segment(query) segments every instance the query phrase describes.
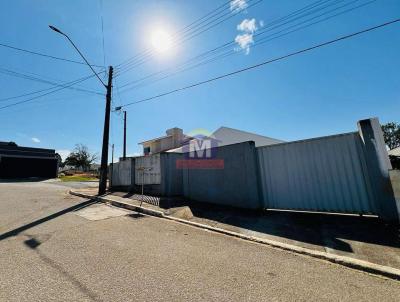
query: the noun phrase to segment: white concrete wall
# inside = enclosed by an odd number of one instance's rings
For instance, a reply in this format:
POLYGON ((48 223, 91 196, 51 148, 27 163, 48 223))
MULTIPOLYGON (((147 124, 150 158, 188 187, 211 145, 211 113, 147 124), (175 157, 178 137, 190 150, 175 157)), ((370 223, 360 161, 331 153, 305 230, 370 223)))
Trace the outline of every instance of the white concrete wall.
POLYGON ((148 185, 161 184, 161 173, 160 154, 156 154, 147 156, 139 157, 135 157, 135 185, 141 185, 143 184, 148 185))

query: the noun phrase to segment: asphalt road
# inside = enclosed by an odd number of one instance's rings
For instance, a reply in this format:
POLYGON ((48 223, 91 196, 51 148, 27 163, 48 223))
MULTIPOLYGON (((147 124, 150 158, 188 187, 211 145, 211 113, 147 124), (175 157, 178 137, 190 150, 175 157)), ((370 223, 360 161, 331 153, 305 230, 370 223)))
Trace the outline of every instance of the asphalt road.
POLYGON ((0 301, 248 301, 400 301, 400 282, 377 277, 312 258, 291 253, 154 217, 144 216, 99 204, 91 204, 84 199, 67 195, 68 187, 52 183, 0 183, 0 301))

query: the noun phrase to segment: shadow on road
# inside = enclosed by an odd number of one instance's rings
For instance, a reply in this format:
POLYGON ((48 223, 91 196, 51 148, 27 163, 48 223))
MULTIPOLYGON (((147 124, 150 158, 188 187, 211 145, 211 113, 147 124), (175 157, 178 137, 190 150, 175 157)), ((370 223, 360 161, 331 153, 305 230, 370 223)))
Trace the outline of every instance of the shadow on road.
MULTIPOLYGON (((15 236, 24 231, 58 217, 73 211, 76 211, 96 203, 98 203, 95 199, 91 199, 75 205, 50 215, 37 220, 30 223, 17 228, 13 230, 7 232, 0 235, 0 241, 15 236)), ((28 245, 31 243, 25 243, 28 245)))
POLYGON ((48 180, 53 178, 46 178, 34 177, 30 177, 28 178, 15 178, 17 179, 11 178, 0 178, 0 183, 16 183, 33 182, 40 182, 48 180))
MULTIPOLYGON (((169 198, 144 195, 143 201, 164 209, 186 206, 190 208, 196 222, 211 221, 217 224, 224 224, 228 227, 237 227, 267 235, 271 235, 345 252, 353 252, 352 246, 347 241, 372 244, 392 248, 400 248, 399 226, 387 224, 377 217, 367 216, 333 214, 283 211, 258 211, 235 208, 227 206, 190 201, 179 198, 169 198)), ((141 200, 141 195, 132 193, 114 192, 113 195, 137 200, 141 200)))
MULTIPOLYGON (((163 209, 170 209, 185 206, 189 207, 196 221, 206 220, 225 225, 242 228, 247 230, 297 241, 346 252, 353 252, 351 245, 346 240, 389 247, 400 248, 400 233, 399 226, 387 224, 377 217, 365 216, 303 212, 281 211, 263 211, 242 209, 221 205, 190 201, 177 197, 162 197, 143 195, 143 201, 163 209)), ((113 195, 141 201, 141 194, 118 192, 112 192, 113 195)))
POLYGON ((399 226, 386 224, 378 217, 349 215, 313 213, 282 211, 269 211, 263 212, 222 207, 206 204, 197 203, 188 205, 194 216, 203 219, 212 220, 221 223, 238 227, 257 232, 330 248, 346 252, 353 252, 351 245, 344 240, 390 247, 400 248, 399 226))

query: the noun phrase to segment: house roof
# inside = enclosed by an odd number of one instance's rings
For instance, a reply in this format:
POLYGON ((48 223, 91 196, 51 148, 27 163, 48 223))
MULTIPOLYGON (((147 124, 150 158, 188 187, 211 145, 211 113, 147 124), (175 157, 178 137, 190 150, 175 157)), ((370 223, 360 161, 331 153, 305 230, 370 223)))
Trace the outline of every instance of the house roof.
POLYGON ((139 144, 143 144, 152 142, 156 141, 170 137, 174 136, 172 135, 166 135, 161 137, 160 137, 145 141, 139 143, 139 144))
MULTIPOLYGON (((222 146, 234 144, 249 141, 254 141, 256 147, 270 145, 284 142, 284 141, 257 134, 244 131, 223 126, 214 131, 211 137, 217 141, 218 141, 218 146, 222 146)), ((183 147, 172 149, 166 152, 173 152, 182 153, 184 149, 183 147)))
POLYGON ((22 147, 12 142, 0 142, 0 155, 3 156, 25 157, 47 157, 54 158, 55 156, 55 150, 51 149, 38 148, 28 147, 22 147))
POLYGON ((398 147, 393 149, 392 149, 388 151, 388 154, 394 156, 400 156, 400 147, 398 147))
POLYGON ((263 146, 280 143, 284 142, 284 141, 253 133, 222 126, 213 133, 214 138, 222 142, 218 145, 221 146, 228 145, 248 141, 254 141, 256 147, 263 146))

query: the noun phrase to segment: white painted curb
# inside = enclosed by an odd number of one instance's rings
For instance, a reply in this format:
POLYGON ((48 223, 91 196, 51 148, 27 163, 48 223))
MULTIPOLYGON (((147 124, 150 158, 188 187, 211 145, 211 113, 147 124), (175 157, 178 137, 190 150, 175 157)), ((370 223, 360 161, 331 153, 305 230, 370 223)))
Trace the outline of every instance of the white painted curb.
POLYGON ((365 261, 343 256, 335 255, 324 252, 317 251, 284 243, 277 241, 250 236, 203 224, 190 221, 166 215, 161 211, 154 210, 142 207, 119 201, 114 200, 108 197, 96 196, 75 192, 71 190, 69 193, 76 196, 94 199, 98 201, 111 204, 115 206, 124 208, 138 212, 171 220, 216 232, 245 240, 267 245, 288 251, 321 259, 355 269, 397 280, 400 280, 400 270, 390 267, 380 265, 365 261))

